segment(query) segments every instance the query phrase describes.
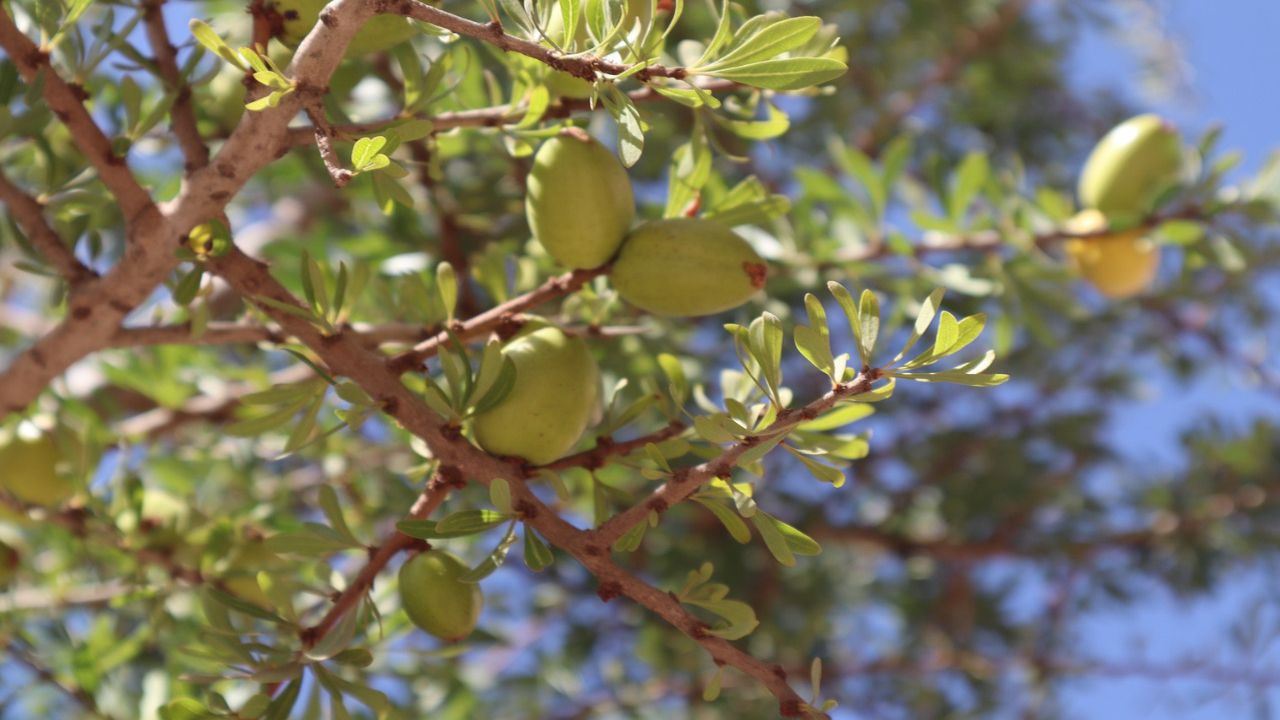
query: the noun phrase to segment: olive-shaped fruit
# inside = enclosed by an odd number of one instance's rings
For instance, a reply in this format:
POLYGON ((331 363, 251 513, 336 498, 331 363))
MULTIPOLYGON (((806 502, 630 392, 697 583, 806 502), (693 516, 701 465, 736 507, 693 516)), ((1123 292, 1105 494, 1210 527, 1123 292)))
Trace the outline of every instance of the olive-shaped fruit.
POLYGON ((51 434, 43 434, 36 438, 13 437, 7 445, 0 449, 0 487, 26 503, 47 507, 59 506, 74 494, 75 488, 71 482, 57 471, 59 452, 57 442, 51 434))
POLYGON ((399 594, 402 607, 415 625, 436 637, 449 642, 461 641, 475 629, 483 604, 483 596, 478 584, 463 582, 460 578, 470 570, 459 558, 439 550, 430 550, 418 554, 406 561, 399 571, 399 594))
MULTIPOLYGON (((417 34, 417 30, 407 18, 393 14, 379 14, 369 19, 354 36, 349 44, 344 56, 350 58, 386 50, 407 40, 417 34)), ((283 18, 283 31, 279 39, 288 47, 297 47, 316 23, 321 10, 329 0, 275 0, 273 7, 283 18)))
POLYGON ((16 577, 20 562, 20 556, 17 550, 3 542, 0 542, 0 587, 7 587, 16 577))
POLYGON ((1176 129, 1157 115, 1146 114, 1131 118, 1112 129, 1096 146, 1085 163, 1079 182, 1079 196, 1083 206, 1096 209, 1109 216, 1140 215, 1150 212, 1157 197, 1178 181, 1182 163, 1181 141, 1176 129))
MULTIPOLYGON (((1065 244, 1066 252, 1076 270, 1104 296, 1113 299, 1121 299, 1140 293, 1151 285, 1157 273, 1159 264, 1159 248, 1145 236, 1142 227, 1129 230, 1085 238, 1071 238, 1065 244)), ((1075 233, 1090 233, 1106 230, 1107 220, 1104 213, 1088 208, 1067 222, 1067 229, 1075 233)))
POLYGON ((551 97, 563 97, 573 99, 585 99, 590 98, 594 90, 594 84, 564 71, 552 70, 547 75, 545 82, 551 97))
POLYGON ((546 141, 536 154, 527 180, 526 213, 531 233, 557 261, 569 268, 593 268, 604 264, 615 254, 627 233, 635 214, 635 203, 628 173, 614 154, 583 131, 574 127, 546 141))
POLYGON ((598 401, 599 370, 583 338, 568 336, 556 327, 543 327, 512 339, 501 352, 513 361, 516 371, 514 386, 500 403, 476 415, 474 423, 475 438, 480 447, 491 453, 520 457, 536 465, 546 464, 563 456, 575 445, 589 424, 598 401))
POLYGON ((702 316, 729 310, 742 304, 764 286, 768 267, 748 242, 727 227, 713 220, 680 218, 649 222, 635 229, 627 238, 610 272, 613 285, 621 297, 630 304, 657 315, 680 317, 702 316))

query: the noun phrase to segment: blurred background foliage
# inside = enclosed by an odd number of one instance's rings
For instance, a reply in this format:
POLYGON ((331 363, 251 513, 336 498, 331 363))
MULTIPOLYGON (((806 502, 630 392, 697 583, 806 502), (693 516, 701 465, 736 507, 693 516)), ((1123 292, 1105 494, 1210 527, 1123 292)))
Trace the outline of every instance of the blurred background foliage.
MULTIPOLYGON (((698 322, 645 318, 617 302, 603 279, 545 313, 569 324, 639 327, 643 333, 593 341, 609 386, 627 377, 627 399, 661 384, 656 353, 671 352, 718 398, 720 370, 738 365, 722 322, 745 322, 766 308, 788 323, 804 321, 802 296, 832 280, 875 291, 904 318, 939 285, 955 313, 985 312, 1007 386, 983 391, 934 384, 902 388, 869 419, 870 455, 850 466, 842 489, 816 482, 784 452, 770 455, 756 501, 822 543, 823 554, 781 568, 758 540, 740 546, 708 512, 691 503, 672 511, 623 562, 667 589, 705 561, 762 622, 743 645, 805 684, 812 657, 824 660, 822 695, 842 702, 836 718, 1060 717, 1062 682, 1082 674, 1177 670, 1136 656, 1128 667, 1103 666, 1072 625, 1095 609, 1140 602, 1153 583, 1187 595, 1213 593, 1234 568, 1274 559, 1278 454, 1273 423, 1232 400, 1236 392, 1270 405, 1278 388, 1266 351, 1276 305, 1264 289, 1277 265, 1273 228, 1280 188, 1277 166, 1225 180, 1234 158, 1207 138, 1188 137, 1188 182, 1161 210, 1187 218, 1161 227, 1162 266, 1157 286, 1138 300, 1107 302, 1070 275, 1052 231, 1074 211, 1073 184, 1084 154, 1105 130, 1136 111, 1114 92, 1084 94, 1069 82, 1066 62, 1082 34, 1114 23, 1142 53, 1151 76, 1176 83, 1181 60, 1146 4, 1097 0, 814 0, 740 4, 743 17, 772 9, 836 25, 851 69, 822 92, 776 99, 789 131, 757 143, 715 119, 728 116, 666 102, 644 102, 645 152, 632 171, 645 219, 663 215, 673 155, 703 132, 715 154, 704 206, 751 174, 791 201, 791 210, 742 230, 774 266, 767 297, 727 315, 698 322), (1226 375, 1232 388, 1213 409, 1187 419, 1176 467, 1138 462, 1123 450, 1135 423, 1122 414, 1155 388, 1174 393, 1226 375)), ((371 544, 406 512, 429 464, 405 432, 376 417, 280 458, 293 425, 237 435, 245 393, 307 375, 294 357, 274 347, 246 345, 121 347, 79 364, 43 398, 31 418, 77 438, 84 494, 49 517, 15 518, 1 530, 23 556, 14 586, 0 600, 0 632, 10 651, 0 671, 2 717, 151 717, 176 697, 239 708, 273 678, 225 678, 224 641, 269 654, 275 628, 233 612, 236 631, 212 629, 199 582, 266 569, 303 610, 315 611, 363 559, 363 552, 270 554, 256 541, 319 520, 318 492, 333 487, 355 536, 371 544)), ((447 648, 412 630, 396 607, 393 572, 375 586, 382 617, 361 631, 371 657, 349 656, 332 671, 390 697, 392 716, 446 718, 766 718, 777 708, 764 692, 730 672, 716 702, 699 699, 715 668, 694 643, 624 601, 601 604, 590 575, 562 556, 539 575, 513 560, 486 581, 481 633, 447 648)), ((278 278, 300 292, 299 254, 363 269, 368 280, 348 309, 350 322, 435 327, 445 318, 431 269, 444 258, 469 279, 459 310, 466 315, 536 286, 557 267, 528 237, 521 200, 530 139, 492 128, 460 128, 403 144, 393 157, 411 172, 393 183, 371 173, 335 190, 313 148, 301 146, 263 170, 227 210, 238 245, 273 263, 278 278)), ((1 156, 6 175, 43 199, 59 230, 98 268, 119 258, 122 220, 61 127, 4 60, 1 156)), ((502 104, 522 64, 478 43, 421 35, 408 47, 344 63, 326 105, 333 123, 374 122, 398 113, 413 66, 445 68, 437 92, 415 108, 426 116, 502 104)), ((95 114, 159 198, 176 194, 183 164, 161 115, 147 128, 148 112, 168 101, 147 65, 137 3, 104 0, 87 10, 77 32, 108 37, 109 54, 78 66, 95 114)), ((9 219, 0 230, 0 358, 22 348, 66 308, 9 219)), ((213 140, 231 131, 243 101, 239 73, 207 56, 191 67, 201 130, 213 140)), ((184 60, 194 52, 185 21, 202 17, 235 45, 248 44, 252 19, 241 1, 167 2, 163 6, 184 60)), ((188 306, 160 293, 138 323, 226 321, 254 315, 223 287, 208 282, 188 306)), ((563 509, 590 523, 593 482, 606 484, 615 510, 652 485, 631 467, 565 474, 574 499, 563 509)), ((1247 676, 1257 646, 1276 631, 1260 616, 1242 619, 1231 663, 1247 676)), ((703 2, 689 4, 668 45, 713 33, 714 13, 703 2)), ((788 352, 789 384, 801 399, 823 392, 825 379, 788 352)), ((493 537, 445 543, 474 563, 491 549, 493 537)), ((486 506, 484 490, 472 487, 451 497, 447 510, 486 506)), ((598 138, 616 136, 606 113, 579 114, 598 138)), ((59 14, 58 3, 15 0, 10 11, 59 14)), ((618 437, 654 430, 665 420, 649 411, 618 437)), ((462 2, 447 9, 480 20, 481 5, 462 2)), ((745 117, 766 117, 741 95, 745 117)))

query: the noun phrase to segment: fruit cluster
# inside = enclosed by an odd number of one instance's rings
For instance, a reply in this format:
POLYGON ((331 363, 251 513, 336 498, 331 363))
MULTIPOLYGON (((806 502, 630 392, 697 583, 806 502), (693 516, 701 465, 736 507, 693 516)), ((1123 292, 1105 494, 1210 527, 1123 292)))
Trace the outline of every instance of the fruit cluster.
MULTIPOLYGON (((532 235, 558 263, 573 269, 597 268, 613 260, 608 274, 621 299, 645 311, 661 316, 688 317, 718 313, 742 305, 763 286, 767 268, 763 260, 744 239, 716 221, 687 218, 656 220, 632 228, 636 210, 632 187, 625 168, 609 150, 581 130, 573 127, 546 141, 535 156, 527 181, 526 212, 532 235)), ((485 451, 522 459, 533 464, 546 464, 568 453, 587 428, 598 401, 598 368, 585 342, 551 326, 527 328, 512 339, 502 351, 516 365, 516 382, 504 401, 474 417, 474 437, 485 451)))
POLYGON ((1182 150, 1178 132, 1162 118, 1149 114, 1131 118, 1112 129, 1095 147, 1086 161, 1079 182, 1078 194, 1084 209, 1066 224, 1068 232, 1089 236, 1072 238, 1066 244, 1065 249, 1074 266, 1102 295, 1113 299, 1129 297, 1144 291, 1155 278, 1159 264, 1159 250, 1146 235, 1145 227, 1140 224, 1153 209, 1158 198, 1178 181, 1182 165, 1182 150), (1107 230, 1118 222, 1132 228, 1113 232, 1107 230))

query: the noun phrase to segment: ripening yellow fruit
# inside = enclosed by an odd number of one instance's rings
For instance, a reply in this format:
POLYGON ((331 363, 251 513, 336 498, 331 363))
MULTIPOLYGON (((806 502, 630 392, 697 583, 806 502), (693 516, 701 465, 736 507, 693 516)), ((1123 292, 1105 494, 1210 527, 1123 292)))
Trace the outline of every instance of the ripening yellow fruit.
MULTIPOLYGON (((1150 286, 1157 274, 1159 263, 1159 248, 1145 236, 1142 227, 1130 230, 1088 238, 1072 238, 1065 243, 1066 252, 1076 270, 1103 295, 1112 299, 1122 299, 1138 294, 1150 286)), ((1088 209, 1079 213, 1065 225, 1073 233, 1089 233, 1103 231, 1109 224, 1104 214, 1094 209, 1088 209)))
POLYGON ((59 506, 75 493, 75 485, 57 470, 60 455, 57 442, 52 434, 45 433, 33 439, 15 435, 0 451, 0 487, 26 503, 46 507, 59 506))
POLYGON ((577 269, 598 267, 611 259, 621 244, 634 218, 635 205, 631 184, 625 169, 614 154, 582 130, 573 127, 546 141, 536 154, 527 180, 526 213, 532 234, 556 260, 567 267, 577 269))
POLYGON ((621 297, 629 303, 648 312, 663 316, 686 317, 716 314, 742 305, 764 286, 767 275, 767 265, 747 241, 725 226, 712 220, 679 218, 649 222, 637 228, 626 238, 621 251, 610 272, 613 285, 621 297))
POLYGON ((501 352, 513 361, 516 371, 514 385, 506 397, 494 407, 476 415, 474 421, 474 436, 480 447, 494 454, 520 457, 536 465, 546 464, 563 456, 576 444, 590 422, 598 401, 599 369, 584 340, 579 337, 570 337, 556 327, 543 327, 512 339, 501 352))
MULTIPOLYGON (((379 14, 368 20, 356 34, 349 44, 344 56, 350 58, 387 50, 413 37, 418 32, 411 22, 401 15, 379 14)), ((327 4, 328 0, 274 0, 274 8, 283 18, 283 31, 279 39, 286 45, 295 49, 310 31, 317 21, 322 8, 327 4)))
POLYGON ((0 588, 6 587, 12 583, 16 576, 20 563, 20 556, 17 550, 3 542, 0 542, 0 588))
POLYGON ((1085 207, 1094 208, 1109 216, 1144 215, 1151 211, 1158 196, 1178 181, 1182 162, 1181 142, 1177 130, 1159 116, 1148 114, 1131 118, 1109 131, 1093 150, 1085 164, 1080 178, 1078 191, 1081 202, 1085 207))
POLYGON ((413 623, 430 634, 448 642, 455 642, 464 638, 475 629, 483 604, 483 596, 478 584, 462 582, 459 578, 468 572, 469 568, 455 556, 439 550, 430 550, 418 554, 406 561, 399 571, 399 593, 402 607, 413 623))

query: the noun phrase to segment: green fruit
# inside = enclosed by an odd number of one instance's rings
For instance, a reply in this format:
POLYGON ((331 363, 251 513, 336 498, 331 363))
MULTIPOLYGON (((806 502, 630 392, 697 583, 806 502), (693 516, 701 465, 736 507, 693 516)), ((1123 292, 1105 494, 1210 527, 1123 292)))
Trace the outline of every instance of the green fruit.
POLYGON ((0 487, 12 494, 25 503, 47 507, 59 506, 75 493, 75 486, 57 471, 59 456, 58 446, 52 434, 44 434, 34 439, 15 437, 0 450, 0 487))
POLYGON ((448 642, 454 642, 464 638, 475 629, 483 604, 483 597, 478 584, 462 582, 459 578, 469 572, 469 568, 455 556, 438 550, 431 550, 415 555, 402 566, 399 573, 399 593, 402 607, 413 623, 430 634, 448 642))
POLYGON ((1079 183, 1079 197, 1084 206, 1096 209, 1109 216, 1143 215, 1151 211, 1158 196, 1178 181, 1182 162, 1181 142, 1177 130, 1158 116, 1149 114, 1131 118, 1112 129, 1095 147, 1085 164, 1079 183))
MULTIPOLYGON (((1065 250, 1076 270, 1103 295, 1111 299, 1122 299, 1138 294, 1151 285, 1157 274, 1160 256, 1158 247, 1145 237, 1142 227, 1129 230, 1085 238, 1071 238, 1065 244, 1065 250)), ((1104 230, 1109 226, 1106 218, 1100 211, 1089 209, 1081 212, 1066 223, 1067 229, 1074 233, 1094 233, 1104 230)))
MULTIPOLYGON (((379 14, 368 20, 356 34, 349 44, 344 56, 351 58, 386 50, 407 40, 417 34, 417 30, 407 18, 392 14, 379 14)), ((283 31, 279 39, 288 47, 297 47, 317 22, 321 10, 329 0, 275 0, 273 8, 283 17, 283 31)))
POLYGON ((546 141, 536 154, 527 182, 526 213, 532 234, 557 261, 570 268, 593 268, 604 264, 615 254, 634 218, 635 206, 631 184, 626 171, 614 154, 581 130, 572 129, 546 141))
POLYGON ((552 97, 563 97, 573 99, 586 99, 592 96, 594 89, 594 84, 590 82, 563 71, 552 70, 548 73, 545 83, 552 97))
POLYGON ((577 442, 590 422, 598 401, 599 370, 586 344, 581 338, 567 336, 556 327, 544 327, 516 337, 503 348, 502 354, 511 359, 516 369, 515 385, 500 403, 475 416, 474 432, 477 443, 486 451, 500 455, 516 456, 536 465, 546 464, 565 455, 577 442))
POLYGON ((708 315, 731 309, 743 304, 766 284, 767 265, 747 242, 727 227, 709 219, 668 219, 643 224, 628 236, 610 274, 614 286, 620 296, 630 304, 657 315, 683 317, 708 315))
POLYGON ((20 555, 14 548, 5 543, 0 542, 0 587, 6 587, 11 584, 16 576, 20 563, 20 555))

